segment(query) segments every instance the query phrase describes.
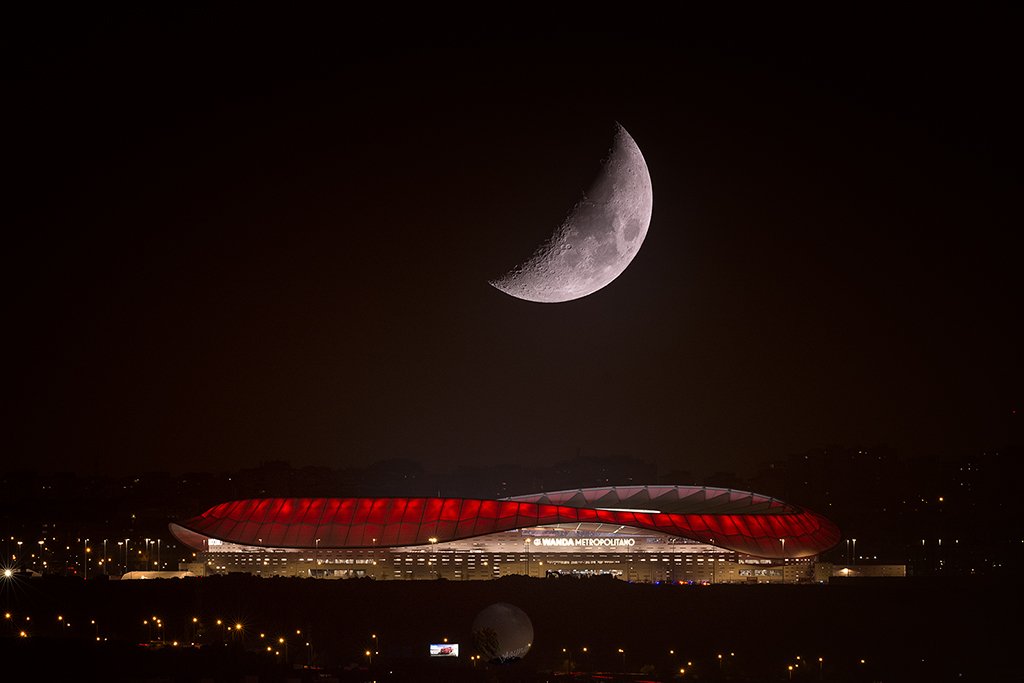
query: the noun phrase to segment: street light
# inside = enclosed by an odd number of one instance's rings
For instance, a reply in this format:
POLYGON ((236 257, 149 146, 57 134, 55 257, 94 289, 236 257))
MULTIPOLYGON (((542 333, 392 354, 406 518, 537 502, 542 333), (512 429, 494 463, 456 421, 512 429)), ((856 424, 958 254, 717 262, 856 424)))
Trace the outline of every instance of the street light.
POLYGON ((853 537, 852 541, 853 547, 853 564, 856 564, 857 559, 856 552, 856 545, 857 539, 853 537))
POLYGON ((622 657, 622 662, 623 672, 625 673, 626 669, 625 654, 625 652, 623 648, 618 648, 618 653, 620 653, 622 657))

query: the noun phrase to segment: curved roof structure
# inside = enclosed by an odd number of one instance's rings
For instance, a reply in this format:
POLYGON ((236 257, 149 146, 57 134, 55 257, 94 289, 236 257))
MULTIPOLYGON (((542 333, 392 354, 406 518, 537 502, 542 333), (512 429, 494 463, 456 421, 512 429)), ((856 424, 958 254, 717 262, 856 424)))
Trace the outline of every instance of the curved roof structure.
POLYGON ((682 537, 755 556, 771 558, 812 556, 834 546, 841 540, 837 526, 819 514, 769 497, 731 489, 677 486, 625 486, 567 490, 496 499, 422 497, 402 498, 279 498, 249 499, 222 503, 189 520, 170 525, 172 533, 185 544, 201 550, 206 539, 258 547, 326 549, 415 546, 456 540, 536 526, 574 522, 615 524, 682 537))

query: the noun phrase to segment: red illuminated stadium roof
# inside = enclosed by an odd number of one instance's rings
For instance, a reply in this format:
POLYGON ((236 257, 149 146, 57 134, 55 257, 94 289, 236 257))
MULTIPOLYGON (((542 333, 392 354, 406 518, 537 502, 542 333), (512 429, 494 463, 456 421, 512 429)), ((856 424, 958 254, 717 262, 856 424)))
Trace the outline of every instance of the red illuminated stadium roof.
POLYGON ((291 548, 344 548, 399 547, 444 542, 541 525, 578 522, 613 524, 665 533, 756 556, 770 558, 812 556, 836 545, 841 538, 837 526, 815 513, 775 499, 746 492, 705 487, 633 486, 569 490, 503 499, 437 498, 263 498, 222 503, 193 518, 171 526, 171 531, 185 544, 201 550, 207 538, 248 546, 291 548))

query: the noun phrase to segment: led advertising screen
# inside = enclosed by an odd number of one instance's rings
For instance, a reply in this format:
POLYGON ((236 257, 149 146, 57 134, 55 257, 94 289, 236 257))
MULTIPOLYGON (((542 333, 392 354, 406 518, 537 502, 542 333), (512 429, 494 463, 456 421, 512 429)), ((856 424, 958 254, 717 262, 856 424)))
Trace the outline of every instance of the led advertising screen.
POLYGON ((456 643, 443 643, 441 644, 430 644, 429 647, 430 657, 459 657, 459 645, 456 643))

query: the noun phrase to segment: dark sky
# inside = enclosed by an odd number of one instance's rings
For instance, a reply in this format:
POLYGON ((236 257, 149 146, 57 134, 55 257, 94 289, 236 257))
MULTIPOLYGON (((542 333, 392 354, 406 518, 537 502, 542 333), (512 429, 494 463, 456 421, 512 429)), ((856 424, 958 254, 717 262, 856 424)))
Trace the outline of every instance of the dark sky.
POLYGON ((251 15, 237 9, 149 14, 31 15, 11 23, 6 63, 7 281, 12 368, 11 455, 23 466, 111 473, 244 467, 270 459, 338 467, 403 456, 443 467, 469 463, 544 463, 577 455, 628 455, 695 472, 746 468, 755 461, 830 444, 890 445, 909 455, 946 454, 1004 445, 1019 430, 1022 390, 1020 119, 1018 16, 752 18, 746 23, 648 16, 605 17, 605 30, 546 28, 540 17, 461 17, 471 28, 441 16, 251 15), (487 285, 550 234, 596 172, 618 120, 646 154, 654 189, 654 215, 645 243, 630 267, 607 288, 572 303, 541 305, 510 298, 487 285))

